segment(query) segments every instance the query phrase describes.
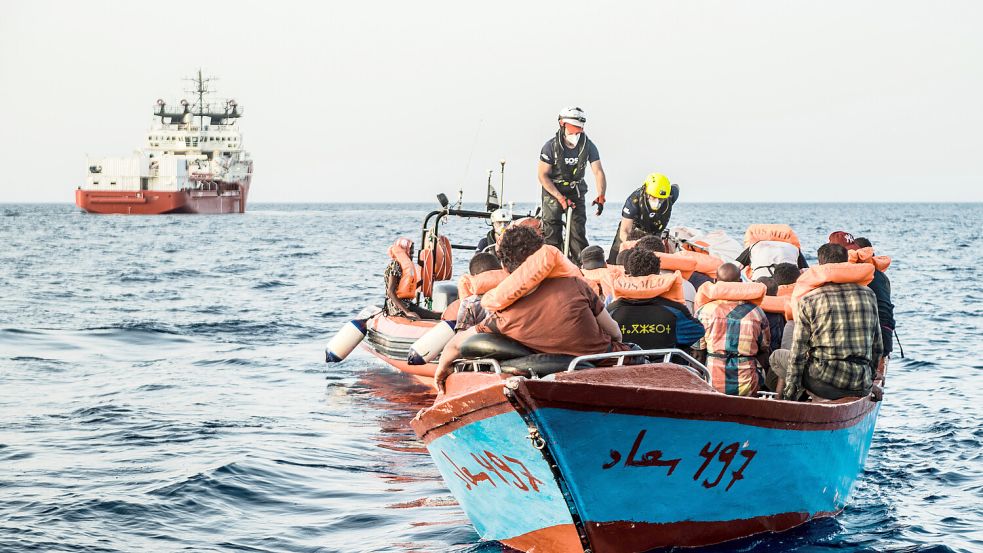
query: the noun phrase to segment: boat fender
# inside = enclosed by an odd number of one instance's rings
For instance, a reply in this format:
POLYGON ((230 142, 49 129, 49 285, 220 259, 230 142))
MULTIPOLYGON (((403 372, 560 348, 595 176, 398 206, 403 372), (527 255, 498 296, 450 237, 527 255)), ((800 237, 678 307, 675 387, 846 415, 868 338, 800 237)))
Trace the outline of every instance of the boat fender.
POLYGON ((528 356, 536 353, 517 341, 500 334, 492 333, 479 333, 464 340, 461 345, 461 359, 488 359, 505 360, 528 356))
MULTIPOLYGON (((540 378, 548 375, 567 371, 569 364, 576 356, 561 354, 534 354, 500 362, 501 368, 503 373, 529 377, 534 376, 540 378)), ((596 368, 592 363, 584 361, 578 364, 577 368, 596 368)))
POLYGON ((409 365, 423 365, 437 358, 447 343, 454 337, 455 333, 456 321, 441 320, 412 344, 408 352, 407 361, 409 365))
POLYGON ((844 262, 842 263, 830 263, 813 266, 801 274, 794 287, 786 314, 787 320, 794 320, 797 316, 797 304, 799 299, 826 284, 833 283, 852 283, 866 286, 873 280, 875 265, 868 263, 856 263, 844 262))
POLYGON ((328 343, 325 352, 325 362, 330 363, 335 363, 344 360, 358 345, 364 338, 367 332, 366 325, 366 320, 360 319, 354 319, 343 325, 343 326, 328 343))
POLYGON ((874 249, 870 247, 854 250, 848 250, 848 261, 852 263, 869 263, 874 265, 875 269, 882 272, 886 271, 891 264, 892 260, 890 256, 880 256, 874 255, 874 249))
POLYGON ((727 282, 719 281, 703 283, 698 290, 694 302, 694 309, 699 309, 704 305, 710 302, 719 300, 748 302, 759 306, 766 296, 767 288, 765 284, 757 282, 727 282))
POLYGON ((580 269, 569 260, 555 246, 545 245, 527 258, 515 271, 510 274, 497 286, 483 295, 481 303, 486 310, 496 312, 506 308, 533 290, 544 280, 550 278, 576 277, 582 279, 586 282, 580 269))

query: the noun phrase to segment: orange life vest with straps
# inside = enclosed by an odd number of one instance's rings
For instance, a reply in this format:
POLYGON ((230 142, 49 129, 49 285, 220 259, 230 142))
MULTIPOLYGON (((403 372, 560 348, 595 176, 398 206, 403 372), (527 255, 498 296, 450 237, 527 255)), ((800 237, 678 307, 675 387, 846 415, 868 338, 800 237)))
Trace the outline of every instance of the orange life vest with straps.
POLYGON ((622 266, 616 265, 606 265, 608 266, 592 269, 582 269, 583 276, 594 285, 595 289, 602 298, 612 294, 609 285, 611 281, 624 274, 624 270, 622 266))
POLYGON ((484 294, 481 304, 486 310, 494 312, 506 308, 533 290, 544 280, 548 278, 575 277, 585 280, 580 269, 564 256, 560 250, 550 245, 544 245, 539 250, 528 257, 515 271, 511 273, 498 285, 484 294))
POLYGON ((788 285, 779 285, 777 296, 765 296, 761 302, 760 306, 765 312, 770 313, 785 314, 791 298, 791 294, 794 288, 794 284, 788 285))
POLYGON ((662 297, 678 303, 683 303, 684 299, 683 288, 683 278, 679 270, 669 274, 648 275, 637 277, 621 275, 608 281, 615 299, 625 298, 630 299, 649 299, 657 297, 662 297))
POLYGON ((655 252, 655 254, 660 260, 660 266, 662 270, 671 271, 679 271, 684 279, 688 280, 699 265, 696 259, 677 253, 672 254, 655 252))
POLYGON ((797 302, 804 296, 826 284, 833 283, 854 283, 867 286, 873 279, 875 268, 873 264, 843 262, 845 263, 828 263, 811 267, 803 273, 796 282, 785 313, 788 320, 794 320, 797 315, 797 302))
POLYGON ((399 238, 389 247, 388 252, 390 258, 398 262, 401 270, 401 276, 396 291, 396 296, 401 299, 411 299, 415 298, 417 285, 419 281, 420 272, 420 268, 412 262, 409 253, 413 245, 412 241, 406 238, 399 238))
POLYGON ((687 257, 696 260, 696 264, 695 271, 703 274, 711 278, 715 278, 717 269, 724 263, 724 259, 698 251, 685 249, 677 252, 675 255, 687 257))
POLYGON ((869 263, 874 265, 875 269, 882 272, 886 271, 891 264, 892 260, 889 256, 880 256, 874 255, 874 249, 870 247, 854 250, 848 250, 848 261, 852 263, 869 263))
POLYGON ((763 283, 753 282, 721 282, 705 282, 697 291, 694 302, 694 311, 698 309, 707 303, 718 300, 748 302, 759 306, 766 296, 767 287, 763 283))
POLYGON ((788 225, 782 224, 753 224, 747 228, 744 238, 744 243, 745 249, 757 242, 764 241, 775 241, 789 243, 801 250, 801 245, 798 237, 794 230, 788 225))
POLYGON ((462 275, 458 283, 458 290, 459 298, 463 299, 473 295, 483 295, 503 281, 509 274, 503 269, 496 269, 483 272, 476 275, 472 275, 468 274, 462 275))

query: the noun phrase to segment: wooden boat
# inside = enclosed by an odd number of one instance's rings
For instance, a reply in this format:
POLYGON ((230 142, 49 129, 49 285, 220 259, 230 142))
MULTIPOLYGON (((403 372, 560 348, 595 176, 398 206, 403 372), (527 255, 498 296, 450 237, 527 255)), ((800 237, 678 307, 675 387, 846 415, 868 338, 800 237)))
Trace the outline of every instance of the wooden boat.
POLYGON ((522 551, 616 553, 639 552, 666 546, 705 546, 760 533, 784 531, 816 518, 833 516, 841 511, 865 463, 880 405, 870 396, 840 403, 797 403, 766 398, 728 396, 713 390, 707 370, 678 349, 578 357, 569 367, 586 360, 642 354, 687 357, 690 367, 668 363, 565 370, 540 378, 508 375, 516 371, 495 360, 461 361, 447 381, 447 390, 413 420, 411 425, 427 447, 447 485, 483 539, 495 540, 522 551))

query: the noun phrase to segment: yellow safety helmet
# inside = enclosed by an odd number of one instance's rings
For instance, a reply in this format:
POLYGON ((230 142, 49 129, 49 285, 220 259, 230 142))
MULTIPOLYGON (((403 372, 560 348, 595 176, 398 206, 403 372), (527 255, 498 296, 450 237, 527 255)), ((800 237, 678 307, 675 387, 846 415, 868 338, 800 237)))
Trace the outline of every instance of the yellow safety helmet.
POLYGON ((648 175, 644 182, 645 191, 647 195, 660 199, 665 199, 670 197, 671 191, 671 184, 669 180, 664 174, 653 173, 648 175))

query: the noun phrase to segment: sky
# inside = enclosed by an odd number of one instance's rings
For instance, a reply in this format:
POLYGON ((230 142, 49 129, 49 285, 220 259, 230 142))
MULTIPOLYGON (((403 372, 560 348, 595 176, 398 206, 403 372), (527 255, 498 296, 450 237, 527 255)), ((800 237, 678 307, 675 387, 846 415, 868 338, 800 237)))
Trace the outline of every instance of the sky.
POLYGON ((70 202, 84 177, 87 157, 126 155, 142 146, 156 98, 179 100, 197 68, 214 77, 219 97, 235 98, 244 109, 243 142, 255 161, 252 202, 380 202, 431 201, 437 192, 481 202, 487 171, 506 159, 506 201, 538 201, 537 154, 556 129, 557 110, 575 104, 587 112, 586 132, 598 147, 608 180, 607 200, 619 204, 652 172, 661 172, 680 185, 684 202, 931 201, 983 201, 983 3, 976 1, 761 1, 517 2, 268 2, 115 2, 4 2, 0 22, 0 202, 70 202))

